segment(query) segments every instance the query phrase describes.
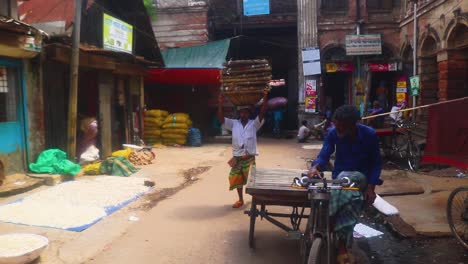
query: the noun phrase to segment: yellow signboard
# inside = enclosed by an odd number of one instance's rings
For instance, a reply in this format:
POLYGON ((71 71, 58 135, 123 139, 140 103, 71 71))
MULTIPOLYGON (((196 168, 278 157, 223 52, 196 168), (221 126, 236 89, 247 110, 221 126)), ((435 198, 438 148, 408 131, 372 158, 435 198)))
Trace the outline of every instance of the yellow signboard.
POLYGON ((397 84, 397 88, 407 88, 407 82, 405 81, 398 81, 397 84))
POLYGON ((397 102, 405 102, 406 100, 406 93, 397 93, 396 96, 397 102))

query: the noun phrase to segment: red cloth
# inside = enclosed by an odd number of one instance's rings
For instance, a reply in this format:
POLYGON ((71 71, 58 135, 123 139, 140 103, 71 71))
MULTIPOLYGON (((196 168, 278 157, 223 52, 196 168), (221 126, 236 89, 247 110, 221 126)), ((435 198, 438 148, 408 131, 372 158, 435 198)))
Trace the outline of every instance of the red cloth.
POLYGON ((468 112, 468 98, 460 101, 438 105, 429 108, 429 118, 427 138, 427 142, 422 161, 423 163, 440 164, 454 166, 463 169, 468 169, 468 120, 467 116, 468 112))

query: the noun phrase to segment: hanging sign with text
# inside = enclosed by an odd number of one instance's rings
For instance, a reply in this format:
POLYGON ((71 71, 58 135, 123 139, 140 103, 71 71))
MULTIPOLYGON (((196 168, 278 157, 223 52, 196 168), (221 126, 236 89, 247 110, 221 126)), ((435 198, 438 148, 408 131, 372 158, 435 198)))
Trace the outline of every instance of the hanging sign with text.
POLYGON ((270 0, 243 0, 243 4, 244 14, 246 16, 262 15, 266 15, 270 14, 270 0))
POLYGON ((305 94, 305 112, 308 113, 312 113, 316 112, 317 91, 317 84, 316 80, 308 80, 306 81, 305 94))
POLYGON ((369 71, 374 72, 388 72, 397 71, 398 67, 397 63, 368 63, 367 66, 369 71))
POLYGON ((382 43, 380 34, 374 34, 370 35, 346 35, 346 56, 371 55, 380 55, 382 52, 382 43))
POLYGON ((325 68, 326 66, 326 71, 327 73, 344 72, 353 72, 354 70, 354 64, 351 62, 336 62, 334 63, 326 63, 325 68))
POLYGON ((302 56, 303 68, 304 76, 314 75, 321 74, 320 52, 321 51, 317 48, 303 48, 302 51, 302 56))

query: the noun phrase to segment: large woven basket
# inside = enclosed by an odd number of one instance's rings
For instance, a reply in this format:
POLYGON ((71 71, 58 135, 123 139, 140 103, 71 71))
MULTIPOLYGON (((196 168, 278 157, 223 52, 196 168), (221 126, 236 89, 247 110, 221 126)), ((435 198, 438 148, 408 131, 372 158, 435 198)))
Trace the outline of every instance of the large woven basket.
POLYGON ((264 94, 264 90, 245 90, 243 91, 225 91, 223 92, 226 97, 236 106, 245 106, 254 105, 258 103, 262 98, 264 94))

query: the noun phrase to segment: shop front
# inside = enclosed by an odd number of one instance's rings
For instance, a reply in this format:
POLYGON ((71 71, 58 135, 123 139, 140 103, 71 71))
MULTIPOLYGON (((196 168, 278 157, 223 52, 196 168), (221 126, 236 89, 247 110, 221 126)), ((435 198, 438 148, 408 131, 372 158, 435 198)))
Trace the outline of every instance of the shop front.
POLYGON ((354 68, 355 68, 353 62, 339 61, 337 62, 331 62, 325 63, 325 73, 322 78, 323 78, 324 91, 325 99, 324 105, 326 110, 334 110, 342 105, 352 103, 352 83, 354 68))
MULTIPOLYGON (((32 59, 38 55, 41 49, 42 40, 42 36, 38 30, 12 19, 0 18, 0 31, 2 36, 0 39, 0 139, 0 165, 5 171, 6 175, 22 172, 25 170, 29 155, 28 151, 31 144, 35 147, 36 140, 29 141, 29 125, 35 126, 35 120, 29 122, 28 115, 28 96, 35 96, 27 91, 33 88, 28 89, 27 85, 31 80, 37 78, 38 71, 30 71, 29 67, 32 59)), ((36 106, 30 105, 31 110, 36 106)))

